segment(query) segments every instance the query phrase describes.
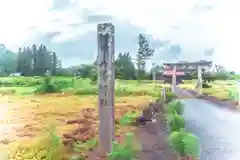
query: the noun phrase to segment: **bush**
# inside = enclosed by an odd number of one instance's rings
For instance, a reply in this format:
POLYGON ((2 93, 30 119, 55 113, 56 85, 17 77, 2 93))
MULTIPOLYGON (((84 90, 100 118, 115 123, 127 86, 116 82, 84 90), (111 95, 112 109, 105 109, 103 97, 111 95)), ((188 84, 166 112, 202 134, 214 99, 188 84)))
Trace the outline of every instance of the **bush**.
POLYGON ((176 98, 177 96, 172 92, 166 92, 166 102, 168 102, 176 98))
POLYGON ((184 107, 183 103, 179 100, 175 100, 170 102, 167 104, 166 110, 167 114, 175 114, 182 115, 184 111, 184 107))
POLYGON ((184 129, 179 130, 181 131, 176 131, 171 133, 168 137, 168 141, 170 145, 171 148, 178 153, 181 157, 186 156, 198 157, 200 153, 200 142, 198 138, 194 135, 185 131, 184 129))
POLYGON ((211 88, 212 86, 206 83, 203 83, 202 86, 202 88, 211 88))
POLYGON ((9 159, 29 160, 37 159, 40 160, 59 160, 64 158, 64 154, 67 153, 62 144, 61 138, 60 137, 56 135, 56 131, 55 126, 51 125, 46 131, 42 138, 41 139, 37 138, 32 139, 30 140, 24 141, 23 140, 21 144, 14 142, 16 143, 11 144, 9 152, 9 159))
POLYGON ((169 131, 172 132, 176 131, 180 131, 180 129, 185 128, 185 122, 184 118, 179 115, 175 114, 176 115, 169 115, 167 122, 168 123, 169 131))
POLYGON ((132 133, 127 133, 125 139, 124 143, 122 143, 122 144, 116 141, 113 142, 113 148, 111 153, 109 154, 108 155, 108 160, 131 160, 135 159, 137 154, 139 150, 138 146, 140 145, 135 143, 137 142, 134 141, 134 134, 132 133))
POLYGON ((52 78, 48 76, 46 77, 45 77, 41 85, 39 86, 35 92, 38 93, 44 94, 45 93, 52 93, 61 92, 61 88, 60 90, 59 86, 55 85, 52 81, 52 78))
POLYGON ((129 125, 134 123, 134 121, 135 123, 138 116, 139 118, 139 113, 138 113, 135 111, 131 112, 133 113, 127 113, 121 118, 119 122, 120 122, 120 125, 129 125))

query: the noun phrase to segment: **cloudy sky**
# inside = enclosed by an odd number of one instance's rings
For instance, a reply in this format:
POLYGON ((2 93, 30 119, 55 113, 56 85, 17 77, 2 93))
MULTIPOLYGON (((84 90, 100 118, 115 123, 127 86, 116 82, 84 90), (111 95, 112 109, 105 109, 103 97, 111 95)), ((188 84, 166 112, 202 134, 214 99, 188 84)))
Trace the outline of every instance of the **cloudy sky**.
POLYGON ((207 60, 213 60, 224 65, 228 68, 240 71, 238 48, 240 33, 240 21, 239 17, 240 13, 240 0, 136 0, 0 0, 0 43, 4 43, 9 48, 16 51, 19 46, 36 43, 37 44, 43 43, 51 50, 57 52, 66 67, 67 66, 82 63, 91 63, 96 56, 96 24, 106 22, 111 22, 115 25, 116 39, 116 53, 120 52, 129 51, 134 55, 137 49, 136 36, 140 33, 145 33, 156 51, 152 62, 161 63, 162 61, 169 62, 180 60, 184 60, 193 61, 202 59, 207 60))

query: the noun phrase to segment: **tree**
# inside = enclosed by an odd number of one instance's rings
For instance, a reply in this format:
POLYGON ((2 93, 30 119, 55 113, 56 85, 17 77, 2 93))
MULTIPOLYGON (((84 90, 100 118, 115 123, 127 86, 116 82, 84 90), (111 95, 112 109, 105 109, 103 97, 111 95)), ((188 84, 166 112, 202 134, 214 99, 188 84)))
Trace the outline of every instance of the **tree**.
POLYGON ((135 68, 131 58, 129 52, 127 52, 123 54, 121 53, 119 53, 118 57, 115 62, 115 66, 116 68, 115 72, 116 74, 116 78, 123 79, 128 79, 126 80, 135 79, 135 68))
POLYGON ((7 49, 4 44, 1 44, 0 47, 0 76, 5 76, 11 73, 12 73, 16 72, 17 68, 17 54, 7 49))
POLYGON ((44 76, 47 70, 50 71, 51 75, 56 75, 57 70, 61 68, 61 60, 58 58, 56 53, 54 52, 49 51, 46 46, 41 44, 38 48, 34 43, 31 48, 30 50, 30 47, 27 47, 19 48, 17 62, 17 71, 23 73, 23 75, 30 76, 30 75, 35 76, 44 76))
POLYGON ((52 57, 52 75, 55 76, 56 75, 57 61, 57 57, 55 52, 53 52, 52 57))
POLYGON ((96 67, 92 64, 82 64, 84 65, 80 65, 80 66, 77 70, 80 76, 84 78, 88 78, 93 79, 97 74, 96 67))
POLYGON ((141 78, 141 71, 142 73, 145 69, 146 61, 147 60, 151 57, 152 57, 155 50, 150 48, 149 43, 145 36, 143 34, 139 34, 138 39, 138 50, 136 56, 137 71, 137 77, 139 82, 141 78))

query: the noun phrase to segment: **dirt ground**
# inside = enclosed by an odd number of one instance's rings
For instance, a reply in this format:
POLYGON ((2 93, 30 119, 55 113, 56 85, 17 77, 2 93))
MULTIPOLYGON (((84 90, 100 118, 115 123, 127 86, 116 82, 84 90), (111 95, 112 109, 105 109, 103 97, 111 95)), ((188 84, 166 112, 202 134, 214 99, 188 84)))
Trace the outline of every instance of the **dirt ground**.
POLYGON ((165 124, 158 124, 155 122, 151 122, 137 129, 136 134, 137 132, 138 139, 142 141, 140 141, 142 145, 142 150, 139 155, 139 160, 176 160, 176 156, 170 149, 168 145, 166 140, 167 138, 167 134, 165 126, 165 124), (160 125, 160 127, 158 126, 156 125, 160 125))
MULTIPOLYGON (((168 135, 163 110, 161 110, 160 113, 152 117, 152 121, 150 121, 143 125, 138 125, 138 127, 134 129, 135 135, 136 135, 136 139, 140 145, 141 150, 140 150, 136 160, 177 160, 177 156, 172 151, 167 143, 167 137, 168 135)), ((100 154, 99 150, 95 150, 89 154, 88 160, 104 160, 107 158, 100 154)))

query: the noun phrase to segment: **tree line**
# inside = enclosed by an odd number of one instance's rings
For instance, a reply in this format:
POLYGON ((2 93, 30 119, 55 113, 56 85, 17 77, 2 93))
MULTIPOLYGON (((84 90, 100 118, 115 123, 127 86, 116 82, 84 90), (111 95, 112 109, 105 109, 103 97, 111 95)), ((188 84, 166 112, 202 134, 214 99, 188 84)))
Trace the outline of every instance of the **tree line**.
MULTIPOLYGON (((66 68, 62 68, 61 61, 58 57, 56 53, 48 50, 46 46, 42 44, 38 46, 34 44, 30 47, 25 47, 19 48, 18 53, 16 54, 6 49, 5 45, 1 44, 0 47, 0 76, 6 76, 10 74, 10 73, 19 72, 26 76, 43 76, 48 71, 54 76, 80 76, 84 78, 89 78, 93 80, 97 79, 97 66, 96 60, 91 64, 84 64, 70 67, 66 68)), ((151 59, 155 51, 150 45, 149 41, 147 39, 143 34, 138 34, 137 41, 138 47, 135 54, 131 54, 128 52, 119 52, 115 61, 115 74, 117 79, 136 80, 148 79, 152 79, 151 71, 159 72, 163 70, 163 65, 156 65, 152 68, 150 72, 146 72, 146 62, 151 59)), ((225 71, 224 68, 219 65, 215 67, 220 78, 221 79, 225 79, 230 77, 234 78, 236 74, 229 72, 225 71)), ((204 77, 207 81, 212 81, 211 80, 216 78, 216 74, 206 73, 204 77)), ((196 79, 196 73, 191 76, 196 79)))
POLYGON ((54 77, 56 75, 57 71, 57 69, 61 68, 61 60, 58 58, 56 53, 54 52, 49 51, 46 46, 41 44, 39 47, 36 45, 34 44, 30 47, 32 48, 28 47, 19 48, 17 56, 17 72, 19 72, 23 74, 25 76, 41 76, 45 75, 48 70, 54 77))

